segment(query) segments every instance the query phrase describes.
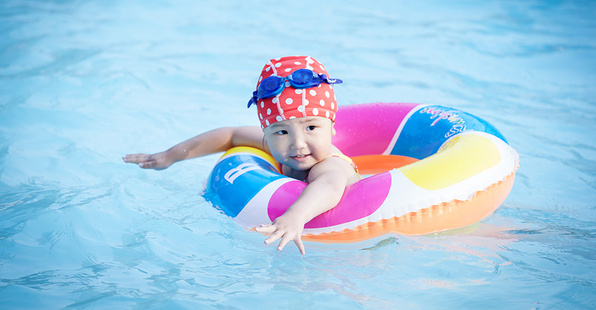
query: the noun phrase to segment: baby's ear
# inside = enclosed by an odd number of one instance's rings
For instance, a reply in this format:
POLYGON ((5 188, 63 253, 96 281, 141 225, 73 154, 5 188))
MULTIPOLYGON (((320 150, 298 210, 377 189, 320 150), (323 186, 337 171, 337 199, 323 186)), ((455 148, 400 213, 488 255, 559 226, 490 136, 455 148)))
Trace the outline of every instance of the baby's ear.
POLYGON ((332 136, 336 135, 336 131, 334 127, 334 122, 332 125, 332 136))

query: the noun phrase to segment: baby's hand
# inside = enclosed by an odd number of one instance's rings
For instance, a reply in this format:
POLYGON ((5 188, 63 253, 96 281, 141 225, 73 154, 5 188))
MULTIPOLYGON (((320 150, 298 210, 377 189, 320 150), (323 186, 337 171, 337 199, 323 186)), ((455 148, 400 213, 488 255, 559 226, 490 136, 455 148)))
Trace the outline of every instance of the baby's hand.
POLYGON ((276 219, 273 223, 259 226, 255 230, 260 233, 272 233, 265 241, 265 244, 269 244, 280 238, 282 239, 277 247, 278 251, 282 251, 286 244, 291 240, 296 244, 302 255, 305 255, 305 250, 301 238, 304 227, 304 223, 293 219, 285 214, 276 219))
POLYGON ((161 170, 169 167, 173 162, 169 160, 165 152, 162 152, 154 154, 128 154, 122 158, 124 162, 129 163, 133 163, 138 164, 140 168, 150 169, 161 170))

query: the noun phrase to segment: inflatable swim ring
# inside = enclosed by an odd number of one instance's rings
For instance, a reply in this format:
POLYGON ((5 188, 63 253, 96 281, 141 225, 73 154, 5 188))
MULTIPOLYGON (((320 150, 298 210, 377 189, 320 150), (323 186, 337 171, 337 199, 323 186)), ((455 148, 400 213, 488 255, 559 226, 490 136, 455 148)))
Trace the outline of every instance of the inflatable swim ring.
MULTIPOLYGON (((480 221, 493 213, 505 199, 511 190, 518 165, 518 155, 498 130, 487 122, 476 116, 451 108, 434 105, 391 103, 375 103, 340 107, 335 127, 337 133, 332 143, 358 163, 361 174, 373 174, 346 188, 339 205, 316 217, 305 225, 303 240, 326 242, 356 242, 389 233, 420 235, 466 226, 480 221)), ((307 184, 301 181, 281 175, 274 159, 263 151, 247 147, 237 147, 226 152, 216 164, 206 182, 203 197, 224 213, 234 218, 239 224, 251 228, 270 222, 282 214, 295 201, 307 184)))

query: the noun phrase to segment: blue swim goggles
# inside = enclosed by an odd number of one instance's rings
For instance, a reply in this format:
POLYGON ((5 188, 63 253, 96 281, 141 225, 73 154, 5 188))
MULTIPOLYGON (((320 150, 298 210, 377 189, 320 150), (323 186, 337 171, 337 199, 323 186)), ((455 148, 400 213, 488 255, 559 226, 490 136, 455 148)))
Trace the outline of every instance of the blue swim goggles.
POLYGON ((268 77, 261 82, 257 90, 253 92, 253 97, 248 101, 247 107, 257 103, 257 100, 271 98, 280 94, 285 89, 287 81, 292 88, 300 89, 309 88, 318 86, 322 83, 333 84, 341 84, 343 81, 339 79, 329 79, 325 73, 320 75, 313 71, 308 69, 300 69, 295 71, 287 77, 273 76, 268 77))

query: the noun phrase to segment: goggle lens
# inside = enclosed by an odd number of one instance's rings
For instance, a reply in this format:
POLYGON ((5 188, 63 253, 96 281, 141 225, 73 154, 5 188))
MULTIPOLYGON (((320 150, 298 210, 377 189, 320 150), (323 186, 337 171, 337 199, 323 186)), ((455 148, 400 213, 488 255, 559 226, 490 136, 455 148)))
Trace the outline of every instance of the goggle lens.
POLYGON ((257 99, 264 99, 273 97, 277 94, 281 93, 285 87, 285 79, 277 76, 272 76, 263 80, 259 86, 257 93, 257 99))
POLYGON ((307 69, 300 69, 295 71, 289 76, 287 78, 292 86, 295 88, 306 88, 320 85, 322 81, 319 77, 319 75, 312 71, 307 69))

